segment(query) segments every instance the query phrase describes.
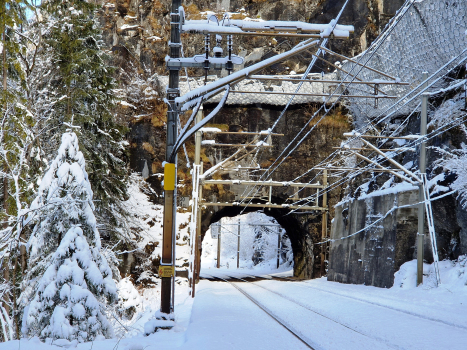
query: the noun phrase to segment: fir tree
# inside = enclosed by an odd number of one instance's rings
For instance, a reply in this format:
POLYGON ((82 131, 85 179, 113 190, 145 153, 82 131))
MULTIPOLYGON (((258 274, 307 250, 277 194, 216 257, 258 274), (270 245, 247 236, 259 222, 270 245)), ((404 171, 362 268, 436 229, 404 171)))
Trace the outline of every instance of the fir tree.
POLYGON ((126 142, 123 137, 127 130, 122 123, 117 122, 112 111, 116 102, 114 90, 116 86, 113 76, 115 70, 109 64, 109 58, 103 49, 99 27, 95 15, 96 6, 92 2, 78 1, 49 0, 43 3, 44 25, 46 29, 43 37, 44 45, 43 53, 47 56, 49 64, 45 71, 47 77, 37 91, 41 94, 43 110, 39 113, 47 116, 44 122, 51 131, 47 135, 47 140, 52 146, 56 137, 70 124, 80 126, 80 147, 87 161, 87 170, 96 202, 96 213, 100 223, 114 228, 119 224, 115 212, 121 210, 120 203, 127 198, 126 142))
POLYGON ((57 156, 44 176, 39 187, 38 194, 31 206, 31 211, 35 213, 35 225, 28 246, 30 256, 28 264, 30 268, 27 278, 23 282, 25 289, 20 300, 24 308, 22 335, 38 336, 42 339, 46 338, 76 340, 80 342, 93 340, 97 335, 112 336, 111 327, 104 314, 105 304, 116 300, 116 288, 110 267, 101 252, 101 244, 94 214, 93 195, 86 170, 83 154, 79 150, 77 135, 68 131, 62 137, 62 142, 57 156))
POLYGON ((0 111, 1 115, 0 132, 0 194, 2 206, 0 217, 3 229, 0 234, 2 238, 0 245, 0 264, 2 268, 0 279, 0 285, 6 287, 2 289, 1 307, 2 311, 0 337, 6 340, 16 337, 18 332, 19 318, 16 309, 16 300, 19 288, 21 273, 24 269, 25 254, 19 242, 22 231, 22 216, 24 208, 27 208, 34 192, 32 177, 36 172, 38 167, 31 166, 34 162, 30 157, 35 148, 33 144, 34 140, 34 118, 27 106, 25 75, 24 67, 19 58, 27 50, 21 31, 22 22, 25 22, 25 9, 30 6, 24 0, 0 1, 0 54, 2 78, 2 88, 0 94, 0 111))

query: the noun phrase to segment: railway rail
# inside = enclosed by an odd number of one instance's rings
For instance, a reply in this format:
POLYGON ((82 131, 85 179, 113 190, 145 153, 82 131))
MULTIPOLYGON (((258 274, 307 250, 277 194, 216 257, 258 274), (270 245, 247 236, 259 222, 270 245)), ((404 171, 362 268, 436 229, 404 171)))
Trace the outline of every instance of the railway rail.
MULTIPOLYGON (((303 343, 307 348, 314 350, 318 350, 322 348, 316 346, 312 341, 298 331, 294 329, 278 316, 271 311, 246 292, 244 290, 228 279, 226 279, 216 276, 214 276, 203 273, 204 276, 209 276, 208 280, 209 279, 216 280, 220 280, 228 283, 235 288, 246 297, 267 314, 295 337, 303 343)), ((227 276, 227 277, 236 279, 235 277, 227 276)))
MULTIPOLYGON (((335 292, 312 286, 305 284, 297 284, 298 287, 303 288, 307 288, 315 290, 320 292, 325 293, 331 294, 343 298, 345 298, 372 305, 388 309, 394 311, 402 313, 422 319, 429 321, 443 324, 449 326, 462 329, 467 330, 467 326, 431 317, 426 316, 418 313, 405 310, 375 302, 335 292)), ((270 275, 266 275, 272 279, 283 281, 296 281, 290 278, 284 277, 278 277, 270 275)))
MULTIPOLYGON (((376 302, 367 300, 360 298, 331 291, 316 287, 306 284, 297 284, 298 287, 303 288, 307 288, 315 290, 320 292, 334 295, 340 297, 353 300, 371 305, 377 306, 383 308, 394 311, 399 312, 422 319, 443 324, 449 326, 462 329, 467 330, 467 326, 456 323, 451 322, 444 320, 423 315, 419 313, 414 312, 405 310, 395 307, 386 305, 376 302)), ((293 282, 297 282, 298 280, 288 277, 280 277, 278 276, 265 274, 260 276, 251 275, 242 273, 243 276, 249 276, 245 278, 251 279, 251 281, 246 281, 251 282, 261 280, 273 280, 293 282)), ((270 290, 272 293, 278 293, 274 291, 270 290)), ((259 286, 265 289, 267 289, 263 286, 259 286)))
MULTIPOLYGON (((266 306, 274 315, 281 315, 282 319, 289 323, 304 334, 309 335, 309 330, 315 326, 324 328, 328 337, 323 339, 323 332, 317 333, 316 336, 311 336, 314 341, 309 343, 315 348, 326 348, 328 338, 333 338, 335 334, 359 340, 362 344, 361 350, 371 344, 375 349, 389 348, 393 349, 416 348, 421 344, 413 340, 421 336, 423 332, 417 331, 415 337, 409 337, 404 341, 392 335, 406 330, 399 324, 390 331, 379 332, 380 328, 385 329, 384 322, 397 319, 403 320, 408 324, 412 323, 409 317, 416 317, 432 330, 431 334, 435 345, 437 337, 443 333, 442 329, 452 329, 453 339, 460 334, 465 334, 458 339, 465 339, 467 327, 465 325, 440 315, 425 314, 423 308, 418 312, 401 308, 397 305, 387 305, 383 302, 351 295, 310 285, 306 283, 296 283, 300 290, 296 289, 297 294, 284 294, 284 290, 275 284, 267 282, 272 280, 294 282, 300 282, 294 278, 271 275, 263 275, 259 276, 242 272, 230 271, 219 273, 212 273, 219 277, 213 279, 228 282, 237 289, 241 289, 252 298, 266 306), (361 316, 361 310, 368 310, 364 317, 367 321, 354 323, 349 311, 354 309, 361 316), (336 305, 352 305, 350 308, 345 307, 348 316, 339 317, 340 313, 336 309, 336 305), (380 326, 374 326, 368 319, 373 313, 389 317, 386 321, 378 316, 374 319, 380 326), (313 299, 301 298, 307 294, 306 289, 313 289, 313 299), (334 301, 329 313, 325 311, 330 297, 334 301), (312 312, 314 316, 309 315, 305 312, 312 312), (350 304, 347 300, 356 302, 350 304), (381 313, 375 308, 381 308, 381 313), (290 311, 284 313, 285 308, 290 311), (266 283, 258 283, 262 280, 266 283), (310 320, 304 323, 303 320, 310 320)), ((430 342, 425 341, 425 346, 429 346, 430 342)), ((333 343, 330 348, 338 348, 333 343)))
POLYGON ((338 321, 318 311, 314 310, 308 306, 283 294, 257 284, 255 281, 267 279, 272 279, 291 280, 293 279, 282 278, 278 278, 274 276, 270 276, 269 278, 258 278, 258 276, 249 275, 245 278, 226 275, 222 277, 209 275, 210 274, 203 273, 204 276, 210 276, 206 279, 223 281, 228 283, 240 292, 282 326, 309 348, 317 350, 323 348, 294 328, 284 320, 261 303, 245 290, 239 286, 240 282, 249 284, 267 291, 274 294, 287 301, 299 306, 304 309, 313 313, 334 323, 339 327, 343 327, 349 331, 354 332, 366 338, 371 339, 391 349, 404 349, 399 346, 389 343, 385 340, 369 334, 365 334, 365 333, 353 328, 349 325, 338 321), (240 281, 238 282, 233 282, 235 280, 240 281))

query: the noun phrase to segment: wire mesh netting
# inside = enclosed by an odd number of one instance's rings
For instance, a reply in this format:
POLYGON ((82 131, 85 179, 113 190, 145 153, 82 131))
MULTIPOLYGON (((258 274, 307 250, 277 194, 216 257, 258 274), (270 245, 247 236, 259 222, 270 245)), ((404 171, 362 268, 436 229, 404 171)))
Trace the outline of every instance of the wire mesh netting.
MULTIPOLYGON (((417 106, 419 99, 413 99, 424 89, 420 86, 423 72, 428 72, 429 80, 429 92, 445 89, 459 82, 452 79, 443 78, 447 73, 465 62, 467 57, 467 41, 466 37, 467 21, 467 1, 449 0, 444 1, 434 0, 408 1, 388 25, 385 30, 370 48, 354 59, 359 62, 410 84, 406 86, 396 85, 380 85, 379 89, 386 94, 396 96, 400 98, 395 105, 393 100, 379 100, 376 108, 374 99, 348 98, 349 106, 357 121, 357 125, 371 119, 390 115, 407 114, 417 106)), ((343 69, 354 74, 359 79, 366 81, 388 78, 348 61, 343 63, 343 69)), ((374 86, 352 85, 347 88, 346 93, 350 95, 363 95, 374 94, 374 86)), ((344 79, 347 74, 339 72, 339 78, 344 79)))
MULTIPOLYGON (((361 65, 348 61, 343 62, 342 69, 351 75, 339 70, 329 74, 311 74, 307 77, 313 81, 304 83, 290 104, 306 104, 312 102, 322 102, 333 103, 340 94, 347 95, 346 102, 355 118, 356 126, 363 125, 369 120, 384 116, 410 113, 419 104, 417 97, 423 89, 421 85, 423 72, 428 72, 430 77, 429 92, 447 88, 458 82, 443 78, 447 73, 465 62, 467 58, 467 1, 451 0, 415 0, 406 2, 375 42, 365 51, 353 59, 361 65), (398 99, 378 98, 377 104, 374 97, 363 98, 350 96, 374 96, 375 92, 374 84, 350 84, 335 91, 339 81, 364 81, 393 80, 360 65, 371 67, 403 82, 408 82, 410 85, 387 85, 379 84, 377 93, 380 97, 384 94, 398 99), (336 80, 335 84, 319 82, 321 80, 336 80), (336 97, 327 98, 333 91, 336 97)), ((269 81, 245 79, 232 88, 226 103, 230 105, 243 105, 260 104, 282 106, 287 105, 299 86, 299 81, 269 81), (240 93, 236 91, 244 91, 249 93, 240 93)), ((204 78, 198 79, 188 79, 182 75, 180 83, 181 95, 205 84, 204 78)), ((159 80, 162 86, 168 85, 168 77, 160 76, 159 80)), ((281 76, 300 80, 301 74, 281 76)), ((214 75, 208 77, 207 84, 219 78, 214 75)), ((222 95, 212 97, 211 102, 219 102, 222 95)))

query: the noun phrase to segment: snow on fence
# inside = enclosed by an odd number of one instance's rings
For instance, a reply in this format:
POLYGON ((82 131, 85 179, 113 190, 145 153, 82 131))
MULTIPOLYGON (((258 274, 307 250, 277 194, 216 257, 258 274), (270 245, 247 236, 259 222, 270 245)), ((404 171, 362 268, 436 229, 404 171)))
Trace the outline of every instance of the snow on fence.
MULTIPOLYGON (((393 99, 380 98, 375 109, 375 98, 359 98, 347 97, 350 109, 356 118, 357 124, 366 123, 367 119, 390 114, 407 114, 417 106, 420 98, 412 98, 422 91, 422 72, 427 71, 430 77, 430 92, 448 88, 459 82, 441 79, 450 70, 463 63, 467 58, 467 17, 467 1, 451 0, 418 0, 416 1, 407 1, 372 46, 354 59, 375 69, 397 78, 399 82, 410 82, 410 85, 379 84, 378 89, 390 96, 396 96, 403 99, 395 103, 393 99)), ((226 102, 227 105, 249 105, 258 103, 267 105, 286 106, 300 81, 260 81, 253 79, 245 79, 234 86, 226 102), (235 93, 235 91, 249 91, 254 93, 235 93), (274 92, 266 95, 265 92, 274 92)), ((328 94, 334 91, 339 80, 352 80, 353 76, 348 76, 340 70, 326 75, 313 73, 308 76, 313 82, 302 84, 299 94, 328 94), (336 84, 321 83, 320 80, 336 80, 336 84)), ((349 61, 343 61, 342 69, 356 75, 359 80, 377 82, 382 79, 391 81, 377 73, 361 67, 349 61)), ((345 89, 345 94, 352 96, 365 96, 374 95, 374 85, 354 84, 345 89)), ((182 74, 180 84, 181 96, 192 90, 204 85, 204 78, 187 80, 182 74)), ((296 95, 291 104, 295 105, 323 101, 326 97, 296 95)), ((168 76, 158 76, 160 86, 168 86, 168 76)), ((219 76, 213 75, 208 77, 208 83, 216 82, 219 76)), ((218 103, 222 96, 218 95, 209 100, 214 103, 218 103)), ((300 73, 282 77, 301 79, 300 73)), ((325 58, 332 61, 334 56, 326 54, 325 58)), ((341 87, 337 96, 344 91, 341 87)), ((335 98, 327 102, 333 103, 335 98)))
MULTIPOLYGON (((248 105, 258 103, 268 105, 283 106, 287 104, 291 98, 290 94, 295 93, 302 76, 300 73, 295 75, 281 75, 282 78, 288 78, 297 79, 297 82, 293 81, 272 81, 266 82, 253 79, 246 79, 235 84, 235 89, 230 91, 229 97, 226 102, 227 105, 248 105), (235 93, 235 91, 250 91, 254 93, 235 93), (271 92, 274 94, 263 94, 261 93, 271 92), (276 94, 278 93, 286 93, 284 94, 276 94), (258 94, 253 92, 260 92, 258 94)), ((337 83, 333 85, 325 83, 321 83, 320 80, 324 80, 328 81, 337 79, 336 73, 325 74, 324 77, 317 73, 309 75, 313 82, 303 84, 298 94, 328 94, 334 91, 337 83)), ((180 86, 181 96, 199 87, 204 86, 204 78, 198 79, 189 79, 189 84, 187 84, 185 76, 181 76, 180 86)), ((323 96, 309 96, 297 95, 294 99, 291 104, 306 104, 312 102, 323 102, 323 96)), ((158 77, 161 86, 168 86, 168 77, 162 76, 158 77)), ((221 99, 222 95, 218 95, 208 100, 213 103, 218 103, 221 99)), ((218 77, 213 75, 208 77, 208 84, 218 79, 218 77)), ((331 99, 329 103, 333 103, 335 99, 331 99)))
MULTIPOLYGON (((446 80, 441 78, 450 70, 466 62, 467 54, 467 40, 466 36, 467 22, 467 1, 451 0, 421 0, 406 2, 376 41, 365 51, 354 59, 360 62, 385 73, 396 77, 405 82, 409 82, 410 86, 392 85, 380 85, 379 89, 390 95, 401 97, 407 96, 394 107, 390 108, 395 101, 380 99, 376 109, 374 99, 349 98, 351 110, 357 119, 357 124, 365 123, 368 118, 380 117, 390 114, 407 114, 416 107, 419 102, 419 97, 409 101, 412 97, 421 92, 422 72, 428 72, 430 78, 428 92, 432 92, 447 88, 459 82, 454 80, 446 80)), ((384 77, 365 68, 361 69, 352 62, 343 62, 343 69, 355 73, 360 71, 357 77, 365 81, 371 81, 384 77)), ((374 93, 374 88, 366 85, 353 85, 347 89, 349 95, 366 95, 374 93)), ((339 78, 343 79, 346 75, 339 71, 339 78)))

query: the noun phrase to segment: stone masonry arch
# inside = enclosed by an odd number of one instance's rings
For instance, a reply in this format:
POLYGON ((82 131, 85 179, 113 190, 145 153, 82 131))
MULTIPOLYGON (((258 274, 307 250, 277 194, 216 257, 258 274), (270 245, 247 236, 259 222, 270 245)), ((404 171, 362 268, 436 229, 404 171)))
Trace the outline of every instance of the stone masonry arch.
MULTIPOLYGON (((263 178, 257 173, 246 168, 254 166, 266 170, 280 158, 281 166, 270 173, 266 179, 276 181, 291 181, 295 179, 303 183, 315 183, 324 181, 318 171, 303 172, 318 164, 333 152, 333 147, 339 146, 343 138, 343 133, 351 130, 345 109, 335 108, 289 156, 283 156, 283 151, 292 144, 298 132, 309 122, 309 118, 315 109, 315 105, 297 106, 292 107, 279 119, 282 108, 264 105, 224 106, 208 126, 219 128, 224 131, 260 132, 267 129, 277 120, 275 131, 282 136, 274 136, 266 149, 238 161, 234 159, 216 174, 216 180, 255 180, 263 178)), ((287 209, 265 209, 264 214, 274 217, 286 231, 291 241, 294 258, 294 277, 308 279, 324 276, 326 272, 321 263, 321 255, 326 254, 327 247, 312 244, 322 240, 322 214, 319 210, 306 213, 295 212, 291 215, 287 209)), ((211 204, 202 210, 201 234, 203 238, 210 225, 225 216, 236 216, 242 211, 246 212, 257 211, 257 208, 230 207, 214 206, 218 203, 231 203, 241 200, 246 189, 238 184, 224 185, 208 184, 202 187, 203 201, 211 204)), ((276 204, 290 204, 299 199, 314 198, 317 190, 310 188, 305 188, 296 193, 294 189, 288 186, 272 187, 270 202, 276 204)), ((236 151, 239 147, 211 147, 207 146, 200 150, 205 172, 236 151)), ((252 137, 247 134, 213 134, 205 133, 202 140, 212 140, 220 144, 245 144, 252 141, 252 137)), ((327 193, 327 206, 330 210, 326 226, 330 228, 330 218, 334 216, 332 206, 341 200, 341 188, 337 186, 327 193)), ((253 195, 255 203, 264 203, 269 200, 269 189, 265 186, 253 195)), ((204 104, 204 113, 209 114, 214 106, 204 104)), ((323 206, 321 195, 316 205, 323 206)))
POLYGON ((234 217, 244 213, 260 211, 266 215, 274 218, 286 232, 291 242, 294 261, 294 277, 302 279, 310 279, 314 277, 313 269, 314 265, 313 240, 313 231, 321 219, 321 214, 289 214, 289 211, 285 209, 267 208, 260 210, 256 208, 229 206, 230 207, 213 207, 203 210, 201 221, 201 236, 203 240, 206 232, 213 223, 217 222, 224 217, 234 217))

